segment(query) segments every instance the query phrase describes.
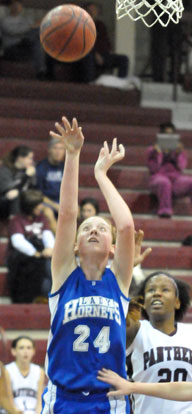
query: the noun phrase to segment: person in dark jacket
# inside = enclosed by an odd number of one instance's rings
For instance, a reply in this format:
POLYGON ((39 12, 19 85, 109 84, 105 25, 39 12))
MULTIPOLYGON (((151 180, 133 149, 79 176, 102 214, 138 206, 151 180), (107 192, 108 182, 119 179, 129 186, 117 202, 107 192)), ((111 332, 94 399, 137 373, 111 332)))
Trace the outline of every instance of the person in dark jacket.
POLYGON ((128 74, 129 62, 128 56, 112 52, 111 45, 106 26, 105 26, 104 22, 99 19, 99 5, 94 2, 90 2, 85 5, 86 11, 90 14, 95 23, 97 35, 95 44, 92 50, 86 57, 75 63, 77 70, 76 76, 79 76, 79 80, 82 82, 91 82, 93 81, 106 70, 110 70, 117 69, 117 74, 119 78, 126 78, 128 74))
POLYGON ((0 212, 1 218, 5 218, 9 217, 18 213, 20 208, 20 197, 21 193, 31 187, 35 186, 35 170, 33 158, 34 154, 31 148, 25 145, 21 145, 14 148, 3 160, 2 166, 0 168, 0 212))

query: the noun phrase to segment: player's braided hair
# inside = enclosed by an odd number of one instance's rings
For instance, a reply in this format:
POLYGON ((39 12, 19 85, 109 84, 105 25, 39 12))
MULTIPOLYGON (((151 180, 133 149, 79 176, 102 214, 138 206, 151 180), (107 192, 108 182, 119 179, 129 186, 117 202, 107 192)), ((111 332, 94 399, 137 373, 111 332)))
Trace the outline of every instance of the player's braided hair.
MULTIPOLYGON (((138 296, 142 297, 144 303, 145 293, 145 289, 147 284, 149 280, 155 276, 162 275, 164 275, 170 278, 173 282, 176 288, 176 294, 179 298, 180 302, 180 308, 175 310, 175 321, 179 321, 182 320, 182 319, 190 305, 190 294, 191 286, 182 280, 174 278, 173 276, 166 272, 162 271, 158 271, 151 274, 139 285, 137 292, 138 296)), ((142 308, 142 315, 145 319, 149 320, 149 317, 147 313, 143 307, 142 308)))

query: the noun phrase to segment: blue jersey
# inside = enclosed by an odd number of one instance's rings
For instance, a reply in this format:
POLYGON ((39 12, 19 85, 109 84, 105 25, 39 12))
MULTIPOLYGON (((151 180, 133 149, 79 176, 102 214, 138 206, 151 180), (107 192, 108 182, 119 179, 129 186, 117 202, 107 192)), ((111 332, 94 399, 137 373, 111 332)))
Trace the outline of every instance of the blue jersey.
POLYGON ((63 174, 64 162, 60 162, 60 163, 55 165, 50 163, 48 159, 46 158, 39 163, 36 168, 37 186, 38 189, 42 191, 44 195, 51 199, 53 201, 59 203, 60 187, 63 174))
POLYGON ((124 296, 120 289, 114 274, 109 268, 105 269, 101 280, 97 281, 87 280, 81 268, 77 267, 56 293, 50 295, 49 301, 51 316, 51 329, 48 342, 46 364, 46 370, 49 380, 48 390, 45 391, 44 400, 47 405, 47 410, 44 406, 44 414, 48 411, 48 405, 54 407, 53 413, 62 412, 68 414, 98 414, 119 413, 124 414, 128 413, 127 398, 123 397, 118 400, 113 398, 107 399, 106 392, 110 389, 107 384, 97 380, 97 372, 103 367, 111 369, 126 378, 125 356, 126 342, 126 317, 128 310, 129 299, 124 296))

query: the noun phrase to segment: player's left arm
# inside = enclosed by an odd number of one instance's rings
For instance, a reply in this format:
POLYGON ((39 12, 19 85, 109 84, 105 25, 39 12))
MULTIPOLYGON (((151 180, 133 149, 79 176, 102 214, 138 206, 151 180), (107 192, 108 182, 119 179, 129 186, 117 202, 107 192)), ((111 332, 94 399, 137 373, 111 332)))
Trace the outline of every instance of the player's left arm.
POLYGON ((45 375, 43 369, 41 369, 39 382, 38 384, 37 401, 36 409, 35 414, 40 414, 42 407, 41 401, 41 397, 43 392, 45 380, 45 375))
POLYGON ((134 224, 131 212, 129 208, 107 175, 107 172, 113 164, 123 159, 126 151, 121 143, 117 148, 117 139, 114 137, 111 152, 106 141, 104 143, 95 166, 95 177, 104 196, 110 212, 115 224, 117 233, 115 249, 113 262, 111 267, 117 278, 120 287, 123 293, 127 296, 129 287, 131 282, 134 258, 134 224))

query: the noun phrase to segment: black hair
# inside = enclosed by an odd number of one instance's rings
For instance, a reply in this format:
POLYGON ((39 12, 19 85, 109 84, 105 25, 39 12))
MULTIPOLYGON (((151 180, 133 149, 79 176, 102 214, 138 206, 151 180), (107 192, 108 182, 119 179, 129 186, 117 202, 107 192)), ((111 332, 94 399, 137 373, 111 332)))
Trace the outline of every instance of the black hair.
POLYGON ((18 157, 24 157, 28 156, 29 152, 30 153, 34 151, 29 147, 24 145, 20 145, 12 149, 8 155, 4 158, 3 163, 8 166, 8 167, 13 168, 16 161, 18 157))
POLYGON ((25 339, 29 340, 32 344, 35 349, 35 344, 32 338, 28 336, 22 335, 18 337, 13 340, 11 344, 11 348, 15 349, 17 346, 17 344, 20 340, 25 339))
POLYGON ((83 5, 83 8, 86 10, 88 10, 90 6, 95 6, 100 14, 102 10, 102 6, 101 4, 94 1, 90 1, 86 3, 83 5))
POLYGON ((94 1, 88 1, 90 2, 84 3, 83 7, 84 5, 84 8, 87 8, 93 5, 99 8, 100 5, 96 2, 94 1))
POLYGON ((30 189, 32 190, 27 190, 22 192, 20 198, 20 207, 22 212, 28 215, 31 215, 33 212, 33 210, 35 207, 43 202, 43 195, 41 191, 30 189))
POLYGON ((99 205, 98 201, 94 198, 89 197, 82 199, 80 203, 80 208, 81 210, 83 206, 87 204, 91 204, 95 209, 96 213, 96 215, 98 215, 100 211, 99 205))
POLYGON ((23 4, 23 0, 9 0, 9 5, 13 4, 17 2, 23 4))
POLYGON ((173 133, 177 130, 176 129, 173 123, 169 122, 165 122, 167 123, 161 123, 159 127, 160 131, 160 133, 166 133, 166 129, 172 129, 173 133))
MULTIPOLYGON (((191 286, 182 280, 174 278, 174 277, 167 272, 163 271, 158 271, 153 273, 152 273, 138 286, 137 293, 138 296, 143 298, 143 302, 144 302, 145 296, 145 289, 147 284, 150 279, 156 276, 164 275, 166 276, 173 281, 173 283, 175 286, 175 292, 178 297, 180 301, 180 308, 175 310, 175 321, 178 321, 183 320, 182 319, 190 305, 190 294, 191 286)), ((149 317, 147 313, 143 307, 142 310, 142 315, 145 319, 149 320, 149 317)))

